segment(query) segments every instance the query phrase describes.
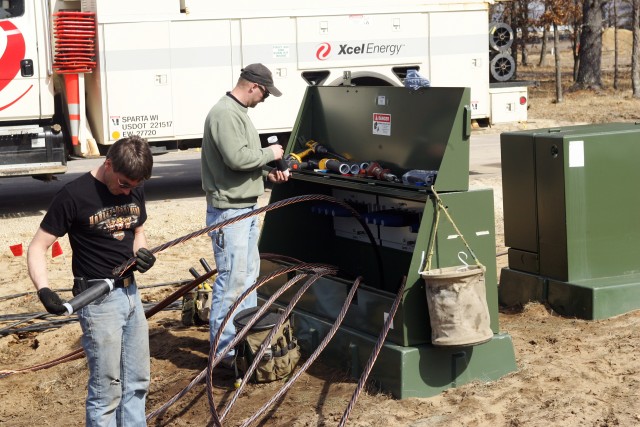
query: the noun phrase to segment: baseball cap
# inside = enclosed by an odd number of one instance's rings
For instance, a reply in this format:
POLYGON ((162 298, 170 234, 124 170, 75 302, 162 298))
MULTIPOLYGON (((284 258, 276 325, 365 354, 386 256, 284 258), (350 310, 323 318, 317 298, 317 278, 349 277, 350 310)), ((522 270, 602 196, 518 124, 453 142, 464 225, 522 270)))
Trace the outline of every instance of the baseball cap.
POLYGON ((248 65, 241 70, 240 77, 248 81, 262 85, 266 87, 270 94, 272 94, 277 97, 281 96, 282 94, 274 85, 271 71, 267 67, 260 63, 256 63, 248 65))

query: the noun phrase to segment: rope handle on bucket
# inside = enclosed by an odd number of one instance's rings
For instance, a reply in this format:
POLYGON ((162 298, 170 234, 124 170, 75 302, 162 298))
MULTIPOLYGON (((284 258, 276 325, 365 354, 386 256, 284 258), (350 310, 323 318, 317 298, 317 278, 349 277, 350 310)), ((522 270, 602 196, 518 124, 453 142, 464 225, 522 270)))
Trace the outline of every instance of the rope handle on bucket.
MULTIPOLYGON (((479 259, 477 257, 453 220, 447 209, 433 186, 431 186, 430 189, 436 200, 436 207, 433 231, 429 244, 427 259, 424 272, 431 269, 431 265, 435 244, 435 240, 440 218, 440 211, 442 210, 458 235, 459 235, 469 252, 473 257, 477 265, 483 270, 485 269, 484 265, 480 263, 479 259)), ((464 261, 465 267, 467 264, 464 261)))

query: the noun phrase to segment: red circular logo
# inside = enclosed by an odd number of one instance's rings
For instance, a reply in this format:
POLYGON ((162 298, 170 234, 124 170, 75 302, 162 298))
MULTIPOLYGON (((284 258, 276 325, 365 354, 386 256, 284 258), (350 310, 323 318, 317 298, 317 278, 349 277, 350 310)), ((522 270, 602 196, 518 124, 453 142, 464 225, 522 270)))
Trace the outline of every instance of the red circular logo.
POLYGON ((1 21, 0 26, 6 36, 6 45, 5 50, 0 58, 0 90, 4 89, 18 73, 20 70, 20 62, 24 57, 26 50, 25 41, 19 29, 10 21, 1 21))
POLYGON ((330 44, 325 42, 319 45, 317 50, 316 53, 316 58, 319 60, 326 60, 331 51, 331 46, 330 44))

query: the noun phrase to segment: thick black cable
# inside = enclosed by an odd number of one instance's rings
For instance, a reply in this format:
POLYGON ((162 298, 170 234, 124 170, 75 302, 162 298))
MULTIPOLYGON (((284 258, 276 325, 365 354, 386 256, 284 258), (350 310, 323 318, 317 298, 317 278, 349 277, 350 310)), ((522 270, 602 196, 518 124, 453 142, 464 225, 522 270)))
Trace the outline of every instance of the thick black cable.
MULTIPOLYGON (((275 202, 247 213, 199 230, 158 246, 150 250, 154 254, 191 239, 217 230, 226 226, 260 214, 286 206, 297 203, 321 200, 339 205, 348 210, 358 221, 367 235, 374 250, 378 265, 379 273, 379 277, 384 280, 384 272, 382 258, 379 246, 364 219, 352 206, 345 202, 330 196, 319 194, 313 194, 294 197, 275 202)), ((133 257, 113 270, 114 276, 121 276, 135 265, 135 257, 133 257)))

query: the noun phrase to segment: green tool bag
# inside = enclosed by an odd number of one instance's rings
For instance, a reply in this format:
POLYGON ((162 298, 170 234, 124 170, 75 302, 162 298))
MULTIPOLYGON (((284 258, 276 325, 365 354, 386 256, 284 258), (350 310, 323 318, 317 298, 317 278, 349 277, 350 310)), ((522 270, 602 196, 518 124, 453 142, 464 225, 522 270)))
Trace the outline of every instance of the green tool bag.
MULTIPOLYGON (((294 370, 300 359, 300 350, 296 339, 293 335, 292 328, 288 318, 272 338, 270 345, 266 350, 250 380, 256 383, 265 383, 288 378, 294 370)), ((266 314, 260 321, 256 323, 245 337, 236 347, 236 365, 239 371, 244 374, 254 361, 255 356, 275 325, 279 314, 272 312, 266 314)), ((249 315, 253 315, 257 309, 253 308, 238 313, 234 321, 237 330, 241 330, 245 323, 241 322, 249 315)))

